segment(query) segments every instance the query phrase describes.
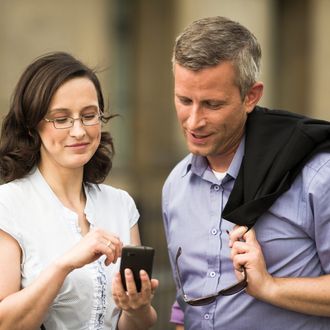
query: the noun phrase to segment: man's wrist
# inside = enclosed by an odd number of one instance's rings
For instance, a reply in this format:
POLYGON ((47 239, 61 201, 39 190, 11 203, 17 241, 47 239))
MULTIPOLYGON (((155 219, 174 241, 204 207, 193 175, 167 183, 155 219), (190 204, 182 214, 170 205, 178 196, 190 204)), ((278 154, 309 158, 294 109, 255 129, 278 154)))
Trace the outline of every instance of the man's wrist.
POLYGON ((278 290, 278 279, 269 275, 267 279, 264 283, 261 288, 254 297, 258 299, 266 302, 271 303, 276 300, 276 298, 278 290))

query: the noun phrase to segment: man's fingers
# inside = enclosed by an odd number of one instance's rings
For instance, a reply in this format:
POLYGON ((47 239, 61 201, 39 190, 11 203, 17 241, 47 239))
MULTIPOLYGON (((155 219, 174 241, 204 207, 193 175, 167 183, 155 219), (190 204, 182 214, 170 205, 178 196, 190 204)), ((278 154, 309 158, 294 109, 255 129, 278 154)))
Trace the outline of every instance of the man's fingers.
POLYGON ((230 232, 228 232, 230 238, 229 245, 231 248, 235 241, 239 241, 244 239, 244 235, 248 232, 248 227, 246 226, 235 226, 233 230, 230 232))

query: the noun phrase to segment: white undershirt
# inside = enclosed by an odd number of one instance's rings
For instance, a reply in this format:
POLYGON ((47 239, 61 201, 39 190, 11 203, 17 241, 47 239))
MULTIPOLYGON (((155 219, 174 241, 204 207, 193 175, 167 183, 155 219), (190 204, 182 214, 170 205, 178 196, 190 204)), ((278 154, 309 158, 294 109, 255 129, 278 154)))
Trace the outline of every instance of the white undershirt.
POLYGON ((225 176, 227 173, 228 172, 219 172, 212 169, 212 171, 216 177, 219 181, 223 181, 222 180, 225 176))

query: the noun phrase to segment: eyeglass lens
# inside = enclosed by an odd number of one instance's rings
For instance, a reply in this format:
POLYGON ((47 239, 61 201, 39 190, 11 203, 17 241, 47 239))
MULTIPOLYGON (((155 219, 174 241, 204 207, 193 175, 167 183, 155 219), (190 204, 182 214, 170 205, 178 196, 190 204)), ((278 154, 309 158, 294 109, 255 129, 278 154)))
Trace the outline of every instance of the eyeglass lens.
POLYGON ((80 120, 83 125, 86 126, 91 126, 95 125, 99 123, 102 117, 98 114, 91 114, 89 115, 84 115, 80 117, 76 118, 69 117, 65 117, 53 119, 46 119, 47 121, 52 122, 55 128, 62 129, 69 128, 73 127, 75 121, 80 120))

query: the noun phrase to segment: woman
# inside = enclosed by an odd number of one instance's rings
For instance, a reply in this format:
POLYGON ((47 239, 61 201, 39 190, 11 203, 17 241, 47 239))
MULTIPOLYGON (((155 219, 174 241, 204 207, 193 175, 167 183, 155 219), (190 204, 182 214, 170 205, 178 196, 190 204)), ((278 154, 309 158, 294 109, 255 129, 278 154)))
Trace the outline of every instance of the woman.
POLYGON ((38 58, 25 70, 16 87, 9 112, 3 122, 0 144, 0 177, 5 182, 0 189, 0 329, 37 329, 41 326, 49 329, 147 329, 156 322, 156 313, 150 303, 158 283, 157 279, 149 280, 147 273, 141 270, 142 291, 137 293, 131 271, 126 270, 127 293, 123 288, 116 261, 121 254, 121 247, 127 244, 140 245, 140 240, 137 222, 139 215, 132 199, 126 192, 101 184, 112 167, 113 142, 109 133, 101 132, 101 121, 106 122, 111 116, 105 117, 103 96, 98 78, 92 70, 67 53, 53 53, 38 58))

